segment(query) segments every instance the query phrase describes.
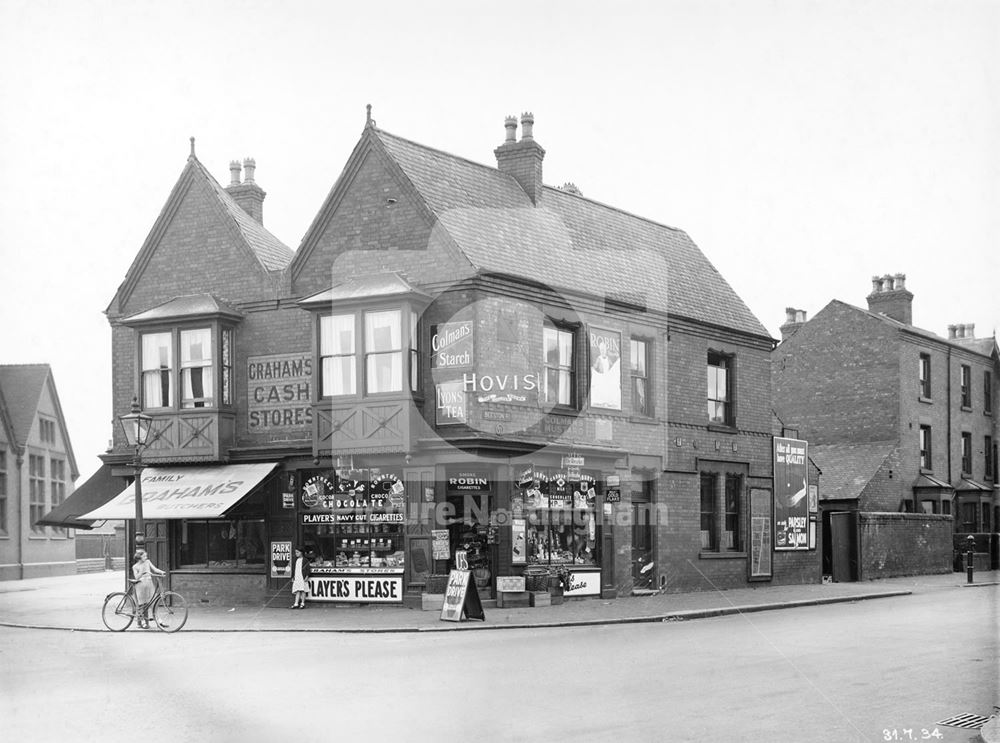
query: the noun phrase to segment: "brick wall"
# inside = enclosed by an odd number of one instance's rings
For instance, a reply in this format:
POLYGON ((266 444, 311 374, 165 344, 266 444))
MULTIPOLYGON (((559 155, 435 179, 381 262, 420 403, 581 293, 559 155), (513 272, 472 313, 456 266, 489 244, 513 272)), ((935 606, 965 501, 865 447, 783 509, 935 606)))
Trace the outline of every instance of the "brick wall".
POLYGON ((860 579, 868 580, 898 576, 943 573, 952 571, 952 520, 950 516, 923 514, 863 512, 859 514, 859 540, 861 547, 860 579))
POLYGON ((266 575, 185 573, 171 572, 170 577, 170 589, 182 595, 187 601, 189 607, 218 607, 242 605, 262 605, 266 599, 266 575))

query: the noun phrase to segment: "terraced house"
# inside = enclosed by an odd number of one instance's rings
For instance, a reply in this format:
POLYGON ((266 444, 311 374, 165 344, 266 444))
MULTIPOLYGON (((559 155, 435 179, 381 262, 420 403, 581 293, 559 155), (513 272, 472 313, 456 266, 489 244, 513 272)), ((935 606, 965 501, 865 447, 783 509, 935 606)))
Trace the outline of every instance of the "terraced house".
MULTIPOLYGON (((540 572, 562 573, 566 596, 617 596, 636 591, 742 586, 750 581, 813 582, 820 580, 817 544, 776 552, 771 540, 772 438, 769 334, 685 232, 588 199, 574 187, 551 188, 542 182, 545 151, 534 137, 534 117, 507 118, 495 165, 483 165, 389 134, 369 118, 350 158, 295 252, 262 226, 263 198, 254 161, 232 162, 229 186, 219 185, 192 150, 176 186, 106 312, 113 329, 114 415, 127 414, 134 399, 153 420, 152 441, 142 455, 147 540, 157 564, 169 567, 174 588, 205 600, 261 602, 288 588, 290 550, 301 545, 313 555, 311 601, 420 603, 451 566, 467 564, 484 599, 496 599, 498 579, 540 572)), ((131 490, 100 505, 90 501, 78 517, 131 518, 131 490)), ((128 476, 131 453, 123 439, 104 458, 111 473, 128 476)))

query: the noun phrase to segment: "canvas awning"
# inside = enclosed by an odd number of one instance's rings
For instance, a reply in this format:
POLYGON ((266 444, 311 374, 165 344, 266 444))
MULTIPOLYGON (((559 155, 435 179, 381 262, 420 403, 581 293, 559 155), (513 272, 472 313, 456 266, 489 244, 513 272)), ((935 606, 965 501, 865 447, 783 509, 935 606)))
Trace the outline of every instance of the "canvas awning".
MULTIPOLYGON (((219 518, 236 505, 270 474, 277 464, 273 463, 180 467, 152 467, 144 469, 142 475, 142 495, 143 517, 149 519, 219 518)), ((135 500, 134 483, 130 485, 109 501, 80 518, 92 520, 135 519, 135 500)))
POLYGON ((102 465, 94 474, 59 505, 36 522, 39 525, 67 528, 92 529, 94 520, 81 518, 81 515, 94 510, 102 506, 118 494, 122 486, 123 478, 112 475, 110 466, 102 465))

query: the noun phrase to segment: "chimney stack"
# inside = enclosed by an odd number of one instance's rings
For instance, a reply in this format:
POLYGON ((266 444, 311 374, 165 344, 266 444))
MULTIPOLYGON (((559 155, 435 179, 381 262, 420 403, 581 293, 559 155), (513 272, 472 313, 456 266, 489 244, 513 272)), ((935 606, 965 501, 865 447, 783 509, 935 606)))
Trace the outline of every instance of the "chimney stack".
POLYGON ((499 170, 515 179, 529 197, 533 204, 537 204, 542 192, 542 162, 546 151, 534 141, 533 134, 534 116, 529 112, 524 112, 521 117, 522 137, 520 141, 516 141, 516 131, 517 121, 512 115, 505 118, 506 137, 504 143, 494 150, 499 170))
POLYGON ((869 311, 875 313, 882 314, 907 325, 912 325, 912 306, 913 294, 905 288, 905 274, 897 274, 872 277, 873 291, 867 298, 869 311))
POLYGON ((786 307, 786 321, 779 329, 782 336, 782 341, 786 341, 792 336, 807 322, 806 313, 804 310, 786 307))
POLYGON ((231 183, 225 190, 241 208, 255 220, 262 225, 262 203, 267 193, 254 181, 256 164, 254 158, 245 158, 242 164, 242 169, 244 173, 244 181, 240 183, 240 176, 241 164, 237 159, 230 162, 231 183))
POLYGON ((948 339, 952 340, 975 339, 974 332, 975 324, 971 323, 967 324, 960 324, 948 325, 948 339))

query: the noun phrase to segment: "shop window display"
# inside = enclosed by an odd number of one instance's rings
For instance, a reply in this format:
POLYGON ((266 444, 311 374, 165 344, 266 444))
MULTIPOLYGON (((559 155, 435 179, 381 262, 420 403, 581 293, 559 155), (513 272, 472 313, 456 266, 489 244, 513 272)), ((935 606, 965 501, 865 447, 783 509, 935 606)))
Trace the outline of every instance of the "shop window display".
POLYGON ((401 572, 405 565, 403 531, 404 486, 397 475, 373 470, 337 470, 333 477, 318 475, 307 479, 303 487, 302 502, 306 511, 303 515, 303 542, 312 554, 314 572, 401 572))
POLYGON ((548 473, 535 472, 530 482, 523 485, 524 510, 526 515, 527 558, 529 564, 552 565, 598 566, 596 500, 595 480, 592 476, 584 475, 571 479, 563 472, 548 473))
POLYGON ((264 570, 265 560, 265 528, 263 519, 213 520, 198 520, 190 519, 181 521, 178 525, 179 537, 177 541, 177 564, 179 568, 201 568, 234 569, 248 568, 264 570))

